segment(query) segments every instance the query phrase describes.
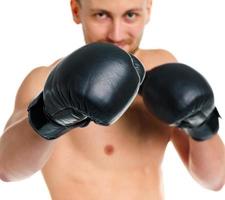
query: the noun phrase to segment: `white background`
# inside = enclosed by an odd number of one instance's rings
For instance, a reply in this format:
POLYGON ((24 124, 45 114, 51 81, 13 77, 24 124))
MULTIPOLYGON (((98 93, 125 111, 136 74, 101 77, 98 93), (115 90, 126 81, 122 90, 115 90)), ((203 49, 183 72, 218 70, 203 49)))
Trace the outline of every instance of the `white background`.
MULTIPOLYGON (((58 58, 66 55, 75 49, 83 45, 83 40, 81 27, 73 24, 72 18, 70 10, 69 0, 13 0, 0 2, 0 76, 0 128, 2 132, 5 123, 12 111, 16 92, 21 82, 27 73, 36 66, 44 65, 48 65, 58 58)), ((170 51, 176 56, 179 61, 190 65, 202 73, 209 81, 214 91, 215 95, 216 104, 220 112, 221 116, 225 116, 225 97, 224 90, 225 82, 223 72, 225 65, 224 55, 225 39, 224 23, 225 15, 225 6, 222 0, 154 0, 151 20, 149 24, 146 28, 141 47, 146 48, 163 48, 170 51)), ((218 192, 208 191, 197 184, 189 175, 170 144, 167 149, 163 165, 165 194, 167 200, 187 200, 192 199, 217 200, 221 200, 225 198, 225 188, 218 192)), ((24 181, 12 183, 6 183, 0 182, 0 199, 5 200, 21 199, 26 200, 49 200, 48 191, 39 172, 24 181)), ((225 121, 221 120, 221 124, 220 135, 225 142, 225 121)))

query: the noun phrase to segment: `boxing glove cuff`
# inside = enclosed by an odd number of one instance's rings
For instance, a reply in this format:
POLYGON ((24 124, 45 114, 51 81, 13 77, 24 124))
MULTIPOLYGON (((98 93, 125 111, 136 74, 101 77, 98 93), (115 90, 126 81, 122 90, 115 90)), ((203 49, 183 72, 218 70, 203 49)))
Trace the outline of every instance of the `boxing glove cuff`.
POLYGON ((129 54, 132 59, 133 65, 136 70, 139 77, 139 83, 140 87, 143 82, 145 77, 145 75, 146 73, 144 68, 143 65, 140 60, 137 59, 134 55, 130 54, 129 54))
POLYGON ((207 119, 206 120, 206 121, 197 127, 189 128, 183 128, 194 140, 199 141, 204 141, 210 138, 214 135, 216 134, 219 129, 219 118, 220 116, 218 111, 217 108, 214 108, 214 109, 207 119))
POLYGON ((76 124, 68 126, 62 125, 56 122, 49 117, 48 116, 44 111, 43 93, 41 92, 31 103, 28 108, 28 119, 31 126, 40 136, 48 140, 56 139, 73 128, 78 127, 83 127, 87 125, 90 121, 89 119, 86 119, 76 123, 76 124))

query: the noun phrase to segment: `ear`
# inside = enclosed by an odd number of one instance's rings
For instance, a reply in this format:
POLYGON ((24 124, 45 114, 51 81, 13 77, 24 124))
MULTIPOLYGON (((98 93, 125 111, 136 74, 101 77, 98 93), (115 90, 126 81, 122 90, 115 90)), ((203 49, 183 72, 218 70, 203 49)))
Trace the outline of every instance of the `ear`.
POLYGON ((71 0, 70 3, 72 13, 74 22, 78 24, 81 23, 80 17, 79 14, 80 6, 78 2, 76 1, 78 0, 71 0))
POLYGON ((152 0, 147 0, 146 4, 147 3, 146 7, 147 11, 146 25, 148 22, 149 22, 151 13, 152 4, 152 0))

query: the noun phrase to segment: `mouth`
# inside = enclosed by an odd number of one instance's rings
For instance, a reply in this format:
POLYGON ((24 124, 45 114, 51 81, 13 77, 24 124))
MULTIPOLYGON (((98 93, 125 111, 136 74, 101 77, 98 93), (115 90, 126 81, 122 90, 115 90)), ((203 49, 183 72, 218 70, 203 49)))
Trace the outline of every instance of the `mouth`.
POLYGON ((114 45, 118 47, 123 49, 125 46, 125 44, 123 43, 111 43, 114 45))
POLYGON ((112 44, 126 51, 128 50, 129 46, 130 45, 126 42, 120 42, 106 41, 102 41, 100 42, 112 44))
POLYGON ((123 48, 127 45, 125 42, 120 42, 106 41, 101 41, 103 42, 112 44, 118 47, 123 48))

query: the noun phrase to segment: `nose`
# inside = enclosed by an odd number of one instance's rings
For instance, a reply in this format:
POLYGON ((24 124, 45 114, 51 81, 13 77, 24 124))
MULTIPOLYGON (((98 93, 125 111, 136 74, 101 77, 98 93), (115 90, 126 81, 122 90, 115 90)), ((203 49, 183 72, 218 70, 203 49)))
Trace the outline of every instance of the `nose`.
POLYGON ((108 40, 111 42, 115 43, 119 43, 123 41, 125 32, 124 28, 125 28, 121 21, 118 19, 117 19, 113 21, 112 22, 109 29, 108 34, 108 40))

